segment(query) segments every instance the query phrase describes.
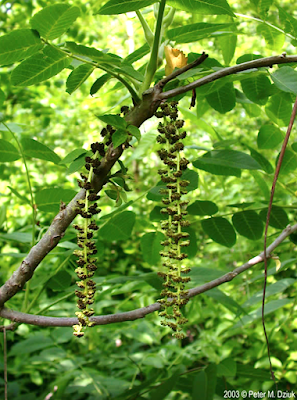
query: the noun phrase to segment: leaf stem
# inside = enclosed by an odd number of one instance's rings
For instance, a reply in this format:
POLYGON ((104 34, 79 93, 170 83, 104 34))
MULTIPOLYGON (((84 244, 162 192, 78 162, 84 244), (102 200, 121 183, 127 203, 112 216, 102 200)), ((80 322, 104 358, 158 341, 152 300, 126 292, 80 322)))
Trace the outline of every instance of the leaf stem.
POLYGON ((75 55, 71 52, 62 48, 55 46, 48 42, 44 40, 43 40, 45 44, 46 44, 54 48, 67 56, 82 62, 86 64, 88 64, 96 68, 101 69, 120 81, 127 89, 131 95, 135 103, 138 104, 140 103, 140 99, 138 95, 131 85, 122 77, 108 68, 97 63, 93 61, 88 60, 82 57, 75 55))
POLYGON ((141 88, 141 93, 145 91, 149 88, 154 76, 157 69, 158 61, 158 56, 161 38, 162 26, 163 19, 166 2, 166 0, 161 0, 159 7, 158 15, 156 25, 153 44, 150 57, 149 63, 148 63, 143 84, 141 88))

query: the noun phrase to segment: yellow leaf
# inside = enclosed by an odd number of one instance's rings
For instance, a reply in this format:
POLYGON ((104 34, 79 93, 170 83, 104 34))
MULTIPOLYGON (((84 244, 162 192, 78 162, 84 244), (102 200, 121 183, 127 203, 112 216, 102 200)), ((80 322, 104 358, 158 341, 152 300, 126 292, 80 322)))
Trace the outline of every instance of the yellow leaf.
POLYGON ((175 49, 170 46, 165 46, 164 50, 166 59, 165 74, 167 76, 171 74, 174 70, 176 68, 181 68, 188 64, 187 63, 188 57, 186 57, 182 50, 175 49))

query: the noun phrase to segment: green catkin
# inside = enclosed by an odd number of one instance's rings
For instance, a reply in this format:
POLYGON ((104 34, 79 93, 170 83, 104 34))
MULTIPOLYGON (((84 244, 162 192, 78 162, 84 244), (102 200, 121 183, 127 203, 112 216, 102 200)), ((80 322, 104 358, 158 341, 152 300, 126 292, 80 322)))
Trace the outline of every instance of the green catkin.
POLYGON ((161 226, 167 239, 160 243, 164 246, 164 250, 160 252, 163 262, 163 270, 157 274, 164 280, 161 296, 164 297, 158 301, 163 305, 159 315, 165 318, 161 321, 161 325, 170 327, 174 331, 173 336, 179 339, 184 339, 183 326, 188 320, 181 314, 181 307, 185 305, 188 301, 186 297, 188 292, 185 288, 185 285, 191 278, 183 276, 191 270, 183 264, 187 256, 181 249, 189 245, 188 233, 182 231, 182 228, 188 226, 189 222, 184 219, 186 213, 185 208, 188 202, 181 199, 182 195, 187 193, 186 188, 189 184, 189 181, 182 179, 182 173, 187 167, 188 161, 180 153, 184 147, 182 141, 186 136, 186 132, 178 131, 184 126, 184 121, 176 119, 178 118, 177 102, 161 104, 161 111, 156 112, 156 117, 164 119, 164 123, 159 123, 158 130, 160 134, 157 138, 158 143, 162 144, 163 148, 158 151, 159 157, 166 166, 158 171, 162 181, 166 184, 167 189, 163 190, 160 194, 164 194, 162 201, 165 207, 161 209, 161 213, 169 215, 167 219, 162 221, 161 226))

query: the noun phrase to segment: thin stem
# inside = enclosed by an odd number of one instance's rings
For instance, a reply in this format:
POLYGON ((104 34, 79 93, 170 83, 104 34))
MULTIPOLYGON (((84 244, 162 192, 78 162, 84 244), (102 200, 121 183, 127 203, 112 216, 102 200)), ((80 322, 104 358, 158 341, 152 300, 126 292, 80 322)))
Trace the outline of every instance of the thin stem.
MULTIPOLYGON (((22 158, 26 173, 27 182, 29 190, 30 196, 30 200, 32 211, 32 237, 31 246, 33 247, 35 244, 35 240, 36 228, 35 230, 36 222, 36 211, 35 207, 34 198, 29 171, 26 161, 25 155, 24 154, 23 149, 17 137, 14 133, 5 122, 2 122, 3 124, 8 130, 17 144, 20 153, 22 158)), ((29 280, 26 284, 25 298, 22 307, 23 310, 26 310, 28 305, 30 289, 30 282, 29 280)))
POLYGON ((3 359, 4 365, 4 384, 5 400, 9 399, 8 398, 8 388, 7 369, 7 342, 6 333, 6 329, 4 326, 3 333, 3 355, 4 361, 3 359))
POLYGON ((73 53, 69 51, 53 45, 48 42, 45 40, 43 40, 44 43, 54 48, 64 54, 72 58, 94 67, 95 68, 101 69, 120 81, 127 89, 131 95, 133 99, 136 104, 140 103, 140 99, 138 95, 131 85, 122 77, 108 68, 97 63, 93 61, 86 60, 86 59, 73 54, 73 53))
POLYGON ((290 34, 285 32, 285 31, 278 27, 268 22, 258 18, 243 14, 238 13, 234 13, 236 16, 241 17, 262 23, 278 31, 291 39, 295 39, 295 37, 290 34))
POLYGON ((161 39, 162 25, 166 1, 167 0, 161 0, 159 7, 158 15, 156 25, 153 44, 150 57, 149 63, 148 63, 145 75, 145 79, 142 86, 141 91, 142 92, 146 91, 150 86, 158 66, 158 56, 161 39))
POLYGON ((146 40, 150 47, 153 45, 154 36, 147 22, 144 18, 142 14, 138 9, 137 11, 135 11, 140 22, 142 26, 145 37, 146 40))

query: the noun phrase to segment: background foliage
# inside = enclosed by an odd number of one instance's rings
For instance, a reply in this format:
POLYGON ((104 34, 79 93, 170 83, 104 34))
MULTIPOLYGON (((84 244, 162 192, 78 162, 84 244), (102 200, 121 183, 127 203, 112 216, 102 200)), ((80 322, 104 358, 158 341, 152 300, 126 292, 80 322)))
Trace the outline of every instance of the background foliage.
MULTIPOLYGON (((65 13, 64 31, 48 29, 48 16, 41 22, 34 15, 44 7, 58 2, 28 0, 23 2, 1 1, 0 36, 10 33, 31 43, 26 52, 7 59, 4 50, 9 44, 1 42, 0 101, 3 122, 0 126, 0 210, 1 284, 7 280, 33 245, 41 238, 59 209, 61 201, 68 203, 78 190, 76 181, 91 143, 97 140, 104 123, 98 116, 119 113, 122 105, 132 105, 128 89, 105 73, 81 61, 87 56, 117 72, 139 88, 143 79, 149 51, 140 23, 134 11, 138 5, 152 30, 154 25, 154 1, 73 1, 58 8, 56 18, 65 13), (30 57, 43 46, 37 37, 18 30, 36 28, 42 37, 58 46, 79 55, 81 59, 71 60, 55 49, 46 47, 47 62, 40 56, 38 67, 50 72, 41 79, 31 74, 30 57), (76 45, 92 47, 102 51, 95 54, 76 45)), ((191 300, 185 310, 188 337, 181 342, 171 339, 169 330, 160 327, 157 315, 151 314, 142 320, 93 327, 81 341, 73 338, 71 328, 44 328, 20 324, 14 332, 8 332, 8 363, 9 399, 43 399, 52 391, 54 399, 223 399, 224 390, 272 390, 265 341, 260 320, 263 279, 262 266, 257 266, 220 288, 213 289, 191 300)), ((290 116, 297 89, 295 65, 248 71, 230 76, 197 89, 197 106, 189 111, 191 92, 181 98, 179 107, 187 132, 185 154, 191 163, 186 177, 191 182, 188 196, 191 244, 188 250, 192 288, 222 275, 262 251, 264 226, 275 164, 290 116)), ((161 202, 156 138, 158 118, 153 117, 141 126, 141 140, 134 139, 121 158, 128 171, 128 179, 116 178, 103 189, 97 242, 100 261, 95 281, 102 290, 96 294, 95 315, 113 314, 149 305, 159 298, 161 283, 155 272, 159 269, 162 234, 159 226, 161 202)), ((297 18, 293 2, 276 0, 240 2, 220 0, 206 1, 172 0, 166 3, 177 9, 172 24, 164 31, 164 40, 188 53, 189 62, 205 51, 210 55, 203 65, 182 75, 165 88, 180 86, 226 66, 281 53, 296 54, 297 18)), ((271 344, 272 362, 281 391, 297 388, 296 305, 296 237, 278 247, 275 255, 279 257, 269 263, 266 312, 266 322, 271 344)), ((9 308, 42 315, 70 317, 74 315, 75 258, 72 254, 76 247, 75 230, 70 226, 64 237, 37 269, 25 292, 20 292, 7 303, 9 308)), ((294 128, 291 142, 286 153, 276 191, 269 232, 269 243, 290 223, 296 222, 296 198, 295 175, 297 160, 294 128)), ((164 74, 164 62, 154 78, 157 82, 164 74)))

